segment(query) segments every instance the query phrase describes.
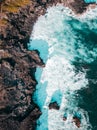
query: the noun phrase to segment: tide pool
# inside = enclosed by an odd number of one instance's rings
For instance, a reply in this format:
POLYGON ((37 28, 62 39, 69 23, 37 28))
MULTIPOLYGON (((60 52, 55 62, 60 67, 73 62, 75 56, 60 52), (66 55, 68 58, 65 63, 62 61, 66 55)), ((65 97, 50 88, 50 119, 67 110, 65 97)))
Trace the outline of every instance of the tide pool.
POLYGON ((63 7, 62 5, 59 5, 48 8, 46 15, 40 16, 34 26, 31 37, 30 43, 28 45, 29 50, 38 50, 41 58, 42 58, 46 65, 44 68, 38 68, 35 75, 38 82, 35 93, 33 97, 34 102, 38 104, 42 112, 42 114, 37 122, 37 130, 65 130, 63 129, 70 130, 96 130, 94 126, 90 122, 89 112, 83 107, 79 106, 79 102, 84 102, 78 92, 88 88, 90 83, 88 76, 90 68, 87 66, 97 63, 97 12, 97 8, 89 11, 84 15, 79 17, 75 16, 73 12, 69 8, 63 7), (48 105, 52 102, 57 102, 60 107, 60 110, 49 109, 48 105), (81 120, 81 125, 79 129, 73 121, 73 116, 76 116, 81 120), (63 118, 64 114, 68 120, 64 121, 63 122, 63 118))

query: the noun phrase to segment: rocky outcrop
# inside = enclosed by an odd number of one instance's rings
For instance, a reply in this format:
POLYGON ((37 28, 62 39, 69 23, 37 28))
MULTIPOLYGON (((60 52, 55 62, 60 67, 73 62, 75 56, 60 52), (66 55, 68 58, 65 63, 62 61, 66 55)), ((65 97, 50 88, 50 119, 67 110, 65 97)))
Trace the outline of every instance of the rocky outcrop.
POLYGON ((58 102, 53 102, 49 104, 49 109, 52 109, 59 110, 60 107, 59 106, 57 103, 58 102))
POLYGON ((1 56, 0 63, 0 125, 0 130, 10 130, 10 129, 14 130, 15 128, 14 129, 15 125, 16 127, 20 128, 24 121, 27 120, 29 122, 28 120, 32 120, 32 123, 30 124, 30 128, 32 124, 32 128, 34 126, 33 123, 35 124, 35 120, 38 118, 41 113, 39 110, 39 109, 36 104, 34 104, 32 99, 32 95, 35 90, 35 87, 37 83, 35 79, 34 75, 36 68, 36 66, 40 66, 43 67, 44 65, 42 61, 39 57, 37 53, 35 51, 31 52, 18 48, 20 47, 14 48, 10 48, 3 50, 0 51, 1 56), (20 123, 21 121, 22 123, 22 124, 20 123), (16 126, 18 124, 19 126, 16 126))
POLYGON ((44 67, 44 63, 43 62, 39 56, 39 52, 37 51, 28 51, 27 48, 27 44, 29 41, 33 25, 37 18, 43 12, 39 12, 46 10, 45 8, 41 6, 36 2, 32 2, 32 5, 29 5, 24 8, 21 9, 20 12, 15 14, 11 13, 8 14, 9 19, 8 20, 8 25, 4 31, 4 28, 1 32, 0 37, 1 41, 0 46, 0 130, 34 130, 36 125, 36 119, 39 118, 39 117, 41 113, 38 106, 33 102, 32 96, 35 90, 35 85, 36 87, 37 82, 35 79, 35 74, 36 68, 37 66, 44 67))
POLYGON ((81 122, 79 118, 77 117, 73 117, 73 121, 78 128, 80 128, 81 122))
MULTIPOLYGON (((7 24, 6 28, 4 28, 0 27, 0 130, 34 130, 36 125, 36 120, 40 115, 41 113, 38 106, 33 102, 32 96, 35 90, 35 85, 36 87, 37 82, 35 79, 35 75, 36 67, 38 66, 43 67, 45 66, 42 60, 39 56, 39 52, 37 51, 28 51, 27 48, 27 44, 29 40, 33 26, 35 22, 39 16, 45 13, 48 6, 52 6, 53 4, 62 3, 66 5, 64 6, 68 6, 77 13, 81 13, 86 10, 87 4, 86 4, 81 0, 31 0, 31 4, 21 8, 19 12, 14 14, 12 13, 7 13, 7 24)), ((55 109, 59 109, 59 107, 55 102, 54 104, 50 104, 50 109, 55 108, 55 109)))

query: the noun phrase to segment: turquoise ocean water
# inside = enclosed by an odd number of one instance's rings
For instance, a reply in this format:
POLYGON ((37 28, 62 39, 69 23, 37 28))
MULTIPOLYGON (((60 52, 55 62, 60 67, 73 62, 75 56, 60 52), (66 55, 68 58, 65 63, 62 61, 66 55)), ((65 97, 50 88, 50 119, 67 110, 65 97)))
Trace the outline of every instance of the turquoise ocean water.
POLYGON ((38 82, 35 93, 32 98, 39 106, 42 112, 42 114, 37 122, 37 130, 97 130, 97 8, 88 11, 81 16, 75 16, 71 10, 61 5, 57 5, 49 8, 44 16, 40 16, 34 26, 31 37, 30 42, 28 45, 29 50, 37 50, 40 52, 40 56, 47 66, 43 68, 38 68, 35 75, 38 82), (78 129, 74 122, 72 122, 73 115, 77 115, 79 119, 80 117, 81 123, 81 127, 78 129), (56 101, 61 108, 58 110, 49 109, 48 107, 49 103, 56 101), (67 118, 67 121, 63 121, 64 114, 67 118))
POLYGON ((83 0, 87 3, 95 3, 96 2, 97 4, 97 0, 83 0))

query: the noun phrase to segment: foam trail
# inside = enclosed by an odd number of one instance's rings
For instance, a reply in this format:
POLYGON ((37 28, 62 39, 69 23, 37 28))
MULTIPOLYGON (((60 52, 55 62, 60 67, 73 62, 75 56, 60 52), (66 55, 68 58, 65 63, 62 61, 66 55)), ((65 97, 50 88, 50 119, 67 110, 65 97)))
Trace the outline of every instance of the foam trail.
POLYGON ((40 70, 38 67, 36 74, 36 79, 37 77, 38 82, 37 89, 33 98, 34 98, 35 102, 40 106, 42 112, 42 116, 40 117, 38 121, 37 130, 65 130, 63 129, 70 130, 91 130, 91 125, 89 121, 88 113, 82 109, 78 107, 78 103, 79 99, 77 94, 76 92, 81 89, 86 88, 88 85, 88 79, 86 78, 86 74, 87 70, 83 69, 76 72, 76 69, 74 65, 73 65, 76 61, 78 64, 81 63, 89 64, 95 61, 97 57, 97 47, 96 42, 97 40, 93 37, 91 36, 92 34, 97 35, 97 21, 96 21, 92 19, 97 17, 97 8, 91 11, 91 10, 85 14, 81 17, 76 17, 70 9, 66 8, 61 5, 57 5, 52 7, 48 9, 46 14, 44 16, 40 16, 38 20, 35 24, 31 37, 32 40, 37 40, 41 42, 36 46, 34 41, 34 48, 33 47, 33 43, 32 41, 29 45, 29 49, 38 49, 44 58, 46 64, 46 68, 40 70), (72 118, 74 114, 75 113, 80 114, 81 116, 81 127, 79 128, 72 122, 72 118), (60 110, 49 110, 48 107, 49 103, 53 101, 56 101, 60 106, 60 110), (48 44, 45 49, 48 50, 43 54, 43 49, 40 49, 36 47, 42 42, 41 40, 43 40, 42 45, 46 43, 48 44), (64 113, 66 113, 67 117, 67 119, 64 123, 63 118, 64 113), (91 19, 90 14, 92 14, 92 18, 91 19), (92 25, 91 23, 92 20, 92 25))

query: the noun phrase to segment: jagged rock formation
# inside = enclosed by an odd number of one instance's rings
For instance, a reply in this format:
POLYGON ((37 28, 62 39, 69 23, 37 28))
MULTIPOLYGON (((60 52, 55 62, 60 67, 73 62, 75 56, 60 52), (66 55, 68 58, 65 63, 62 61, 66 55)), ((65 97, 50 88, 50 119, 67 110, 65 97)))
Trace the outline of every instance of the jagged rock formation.
MULTIPOLYGON (((14 124, 17 125, 17 123, 22 122, 28 116, 34 115, 29 120, 35 119, 33 121, 37 119, 41 113, 40 112, 38 107, 33 103, 32 99, 32 95, 35 90, 36 82, 34 75, 36 68, 35 68, 37 65, 42 67, 43 66, 44 66, 43 62, 40 59, 38 55, 35 51, 31 52, 21 49, 23 48, 17 47, 12 47, 14 48, 9 48, 4 50, 0 50, 1 57, 0 62, 0 130, 15 129, 14 126, 15 128, 14 124)), ((30 123, 33 124, 33 123, 34 122, 30 123)), ((28 120, 27 118, 26 120, 28 120)))
POLYGON ((52 109, 59 110, 60 106, 56 103, 58 102, 51 102, 49 105, 49 109, 52 109))
POLYGON ((30 0, 31 2, 30 4, 26 6, 21 8, 19 12, 15 13, 8 12, 5 14, 7 19, 6 28, 0 26, 0 130, 35 130, 36 120, 40 115, 41 113, 38 106, 33 102, 32 97, 33 93, 34 93, 37 82, 35 79, 35 74, 36 68, 37 66, 44 67, 44 63, 43 62, 40 58, 39 56, 39 52, 35 51, 31 51, 31 52, 27 50, 27 44, 29 40, 33 26, 36 20, 40 15, 45 13, 48 6, 52 6, 54 4, 60 3, 64 2, 65 6, 69 6, 71 8, 77 13, 82 13, 85 9, 86 11, 87 4, 86 4, 81 0, 30 0))

